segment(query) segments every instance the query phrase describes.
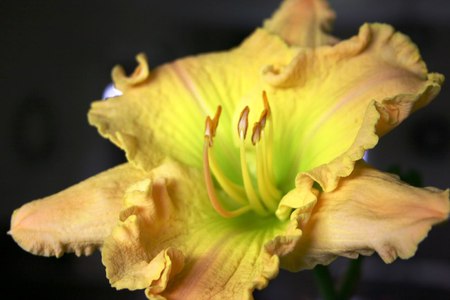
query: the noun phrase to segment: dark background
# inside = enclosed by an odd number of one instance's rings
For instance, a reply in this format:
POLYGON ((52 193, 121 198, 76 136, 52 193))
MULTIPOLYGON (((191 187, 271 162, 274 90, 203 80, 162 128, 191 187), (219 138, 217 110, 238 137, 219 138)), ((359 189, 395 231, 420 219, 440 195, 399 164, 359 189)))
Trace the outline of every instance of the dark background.
MULTIPOLYGON (((122 153, 97 134, 96 130, 87 124, 86 115, 91 101, 101 98, 104 89, 110 81, 110 69, 118 62, 132 70, 135 54, 142 51, 147 53, 151 67, 186 55, 229 48, 236 45, 278 7, 278 0, 181 0, 159 1, 146 0, 74 1, 0 0, 0 6, 0 152, 2 208, 0 214, 1 270, 6 279, 1 281, 1 294, 3 299, 20 299, 32 297, 50 299, 145 299, 143 292, 114 291, 106 281, 99 253, 89 257, 77 258, 71 254, 59 259, 37 257, 24 252, 6 235, 12 211, 26 202, 58 191, 124 160, 122 153)), ((396 130, 383 138, 375 150, 369 153, 369 161, 380 169, 394 169, 411 178, 421 177, 423 184, 445 188, 449 187, 450 151, 450 88, 445 86, 440 96, 428 107, 413 115, 396 130)), ((444 0, 330 0, 338 16, 333 34, 343 38, 356 34, 359 26, 366 21, 388 22, 408 35, 417 43, 430 70, 440 72, 450 78, 450 1, 444 0)), ((376 255, 364 260, 362 281, 358 288, 358 299, 450 299, 450 224, 446 223, 433 229, 414 259, 385 266, 376 255)), ((255 292, 256 299, 311 299, 318 298, 311 271, 294 274, 283 272, 263 292, 255 292)), ((339 274, 348 261, 340 260, 332 266, 333 274, 339 274)))

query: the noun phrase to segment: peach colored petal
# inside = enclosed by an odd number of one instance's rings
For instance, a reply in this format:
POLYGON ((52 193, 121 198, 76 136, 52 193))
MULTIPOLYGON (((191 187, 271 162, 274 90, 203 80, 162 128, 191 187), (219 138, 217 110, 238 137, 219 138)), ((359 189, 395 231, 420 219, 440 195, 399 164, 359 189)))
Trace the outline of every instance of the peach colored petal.
MULTIPOLYGON (((171 248, 163 249, 153 257, 148 253, 141 251, 138 244, 142 238, 137 218, 133 215, 123 222, 114 228, 111 237, 105 245, 108 248, 112 242, 118 243, 122 246, 113 252, 115 256, 103 255, 103 262, 107 267, 107 275, 111 285, 118 289, 126 288, 130 290, 143 289, 147 289, 149 294, 158 294, 164 291, 170 279, 181 271, 184 265, 184 257, 181 251, 171 248), (127 264, 122 264, 123 261, 127 261, 127 264)), ((107 253, 106 249, 103 253, 107 253)))
POLYGON ((224 219, 214 211, 209 202, 205 190, 198 184, 202 179, 202 174, 199 170, 186 168, 170 161, 151 172, 150 177, 131 186, 125 194, 121 220, 106 240, 102 249, 102 260, 106 268, 107 277, 115 288, 146 289, 146 296, 150 299, 251 299, 254 288, 263 289, 278 272, 279 264, 278 256, 290 252, 301 235, 296 220, 282 222, 274 218, 262 219, 251 213, 232 219, 224 219), (167 249, 173 249, 174 253, 168 259, 164 254, 167 249), (169 260, 173 269, 168 270, 169 260))
POLYGON ((9 232, 17 243, 25 250, 37 255, 50 256, 60 256, 67 252, 73 252, 77 255, 88 255, 103 244, 103 240, 107 237, 118 220, 119 213, 122 206, 122 197, 126 188, 132 183, 145 177, 145 173, 132 167, 127 163, 99 174, 54 195, 25 204, 14 212, 11 221, 11 228, 9 232))
POLYGON ((285 40, 287 44, 305 47, 312 47, 312 48, 337 42, 337 39, 327 34, 330 31, 335 18, 335 13, 329 7, 327 2, 322 0, 285 0, 279 9, 275 12, 271 18, 264 23, 264 28, 271 32, 278 35, 285 40))
POLYGON ((334 192, 323 192, 319 197, 318 202, 310 218, 303 227, 303 235, 296 249, 289 255, 282 258, 282 266, 290 270, 309 269, 318 264, 329 264, 338 256, 355 258, 359 255, 369 255, 376 251, 386 263, 391 263, 398 257, 405 259, 412 257, 415 253, 419 244, 427 235, 432 226, 447 219, 450 211, 449 191, 442 191, 435 188, 418 188, 410 186, 400 181, 396 176, 378 171, 369 167, 360 161, 356 166, 351 176, 341 180, 340 184, 334 192))

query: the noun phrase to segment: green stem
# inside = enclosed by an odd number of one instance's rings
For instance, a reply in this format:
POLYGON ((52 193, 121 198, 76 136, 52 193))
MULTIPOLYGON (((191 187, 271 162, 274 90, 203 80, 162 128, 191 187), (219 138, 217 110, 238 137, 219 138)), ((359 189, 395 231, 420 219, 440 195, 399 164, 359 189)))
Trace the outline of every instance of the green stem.
POLYGON ((339 291, 337 299, 340 300, 345 300, 350 299, 356 289, 356 287, 359 282, 363 257, 360 255, 356 260, 352 260, 349 266, 339 291))
POLYGON ((321 295, 324 300, 334 300, 338 297, 337 296, 333 282, 332 278, 328 269, 328 267, 320 265, 317 265, 314 269, 314 274, 318 285, 319 291, 321 295))
POLYGON ((314 269, 314 273, 319 290, 320 294, 324 300, 348 300, 353 294, 359 281, 361 273, 361 269, 363 257, 359 255, 358 259, 351 261, 341 284, 339 290, 336 290, 333 280, 327 266, 317 265, 314 269))

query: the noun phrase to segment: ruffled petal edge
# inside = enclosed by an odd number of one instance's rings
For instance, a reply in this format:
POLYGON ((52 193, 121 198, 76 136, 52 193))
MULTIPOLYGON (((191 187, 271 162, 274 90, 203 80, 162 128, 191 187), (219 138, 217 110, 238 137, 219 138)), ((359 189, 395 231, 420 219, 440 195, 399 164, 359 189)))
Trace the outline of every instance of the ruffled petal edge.
POLYGON ((54 195, 30 202, 15 210, 11 219, 11 228, 8 232, 23 249, 36 255, 61 257, 65 252, 74 252, 77 256, 84 255, 89 255, 103 244, 104 239, 108 236, 119 218, 122 198, 126 188, 133 183, 145 177, 146 173, 134 168, 129 164, 124 164, 98 174, 54 195))
POLYGON ((303 235, 295 250, 288 255, 282 258, 282 267, 294 271, 313 268, 317 264, 329 264, 338 256, 344 256, 350 258, 356 258, 360 255, 370 255, 377 252, 385 263, 391 263, 398 257, 405 259, 412 257, 415 253, 419 244, 427 235, 432 226, 447 219, 450 211, 449 190, 443 191, 432 187, 422 188, 413 187, 401 182, 397 176, 381 172, 370 167, 361 161, 358 162, 352 175, 342 180, 338 188, 330 193, 324 192, 319 195, 317 204, 309 220, 302 225, 303 235))

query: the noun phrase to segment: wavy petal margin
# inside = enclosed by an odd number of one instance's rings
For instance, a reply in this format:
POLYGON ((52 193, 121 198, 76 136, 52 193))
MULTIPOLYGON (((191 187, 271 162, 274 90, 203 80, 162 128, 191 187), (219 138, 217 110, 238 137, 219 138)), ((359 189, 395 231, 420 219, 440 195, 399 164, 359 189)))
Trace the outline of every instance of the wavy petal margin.
POLYGON ((374 252, 378 253, 385 263, 391 263, 398 257, 405 259, 412 257, 415 253, 419 244, 427 235, 432 226, 448 219, 450 209, 449 190, 443 191, 432 187, 422 188, 412 187, 401 181, 394 175, 381 172, 369 167, 361 161, 355 165, 355 170, 349 177, 342 179, 338 188, 332 192, 324 192, 319 195, 317 204, 310 218, 302 227, 303 235, 295 250, 289 255, 282 258, 282 267, 294 271, 313 268, 316 264, 329 264, 338 256, 344 256, 355 259, 359 255, 370 255, 374 252))
POLYGON ((281 222, 275 218, 262 219, 256 215, 250 214, 234 219, 224 219, 213 210, 204 191, 198 183, 203 175, 198 170, 185 168, 175 163, 167 163, 151 172, 150 178, 137 183, 129 188, 126 193, 120 221, 105 242, 102 251, 102 260, 106 268, 107 276, 113 286, 119 289, 144 289, 148 299, 251 299, 254 288, 262 289, 267 285, 269 280, 277 275, 279 267, 279 256, 290 252, 302 234, 295 221, 281 222))
POLYGON ((115 87, 116 88, 123 92, 132 87, 143 83, 149 78, 150 74, 149 68, 146 55, 144 53, 140 53, 136 56, 136 60, 138 63, 138 65, 131 76, 127 76, 122 66, 118 65, 113 68, 111 74, 115 87))
MULTIPOLYGON (((304 188, 308 185, 312 188, 313 182, 317 182, 324 191, 333 191, 337 186, 340 178, 350 175, 353 169, 354 162, 362 158, 366 150, 373 148, 377 143, 379 138, 400 124, 410 113, 427 104, 437 95, 444 80, 442 75, 433 73, 429 74, 415 46, 406 36, 394 31, 392 27, 382 24, 367 24, 361 27, 358 36, 340 43, 334 47, 324 47, 308 53, 302 53, 288 70, 278 76, 276 84, 289 84, 294 90, 298 89, 299 99, 296 103, 298 109, 287 103, 279 111, 279 119, 288 120, 286 125, 299 136, 297 143, 289 141, 289 135, 283 135, 281 145, 291 145, 279 149, 288 157, 296 157, 300 162, 299 168, 286 171, 286 176, 292 176, 291 173, 300 170, 296 180, 296 186, 304 188), (287 119, 286 114, 297 115, 296 118, 287 119)), ((290 208, 297 208, 291 198, 288 205, 285 199, 281 201, 277 215, 282 218, 288 218, 290 208)), ((284 165, 281 160, 278 165, 284 165)), ((288 170, 285 166, 281 169, 288 170)))
POLYGON ((146 174, 140 170, 136 169, 129 164, 124 164, 101 173, 67 189, 48 197, 30 202, 14 211, 11 221, 11 228, 8 232, 23 249, 36 255, 61 257, 65 252, 74 252, 77 256, 84 255, 89 255, 103 244, 103 240, 110 234, 112 229, 117 222, 122 205, 122 198, 127 187, 136 181, 145 178, 146 174))

